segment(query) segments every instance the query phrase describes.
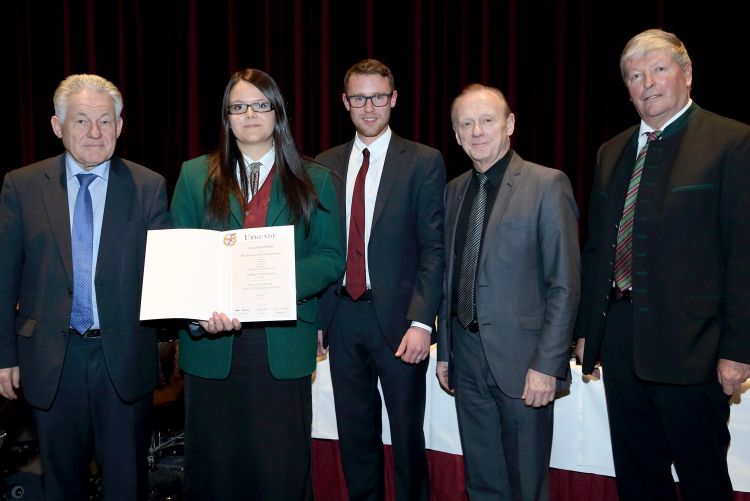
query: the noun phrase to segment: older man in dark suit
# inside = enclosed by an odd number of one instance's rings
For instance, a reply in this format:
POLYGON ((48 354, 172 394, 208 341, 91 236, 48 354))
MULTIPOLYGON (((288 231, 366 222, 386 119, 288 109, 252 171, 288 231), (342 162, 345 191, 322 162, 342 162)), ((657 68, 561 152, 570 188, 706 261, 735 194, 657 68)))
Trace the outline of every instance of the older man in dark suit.
POLYGON ((105 500, 144 500, 146 484, 146 460, 152 392, 157 382, 157 347, 155 330, 139 325, 139 309, 147 229, 167 227, 166 191, 164 179, 148 169, 112 155, 123 124, 121 94, 112 83, 96 75, 71 75, 60 84, 54 96, 55 114, 51 120, 54 133, 62 139, 67 153, 10 172, 4 177, 0 205, 0 395, 15 400, 18 387, 32 407, 39 436, 46 500, 89 500, 88 483, 91 459, 95 456, 102 473, 102 492, 105 500))
POLYGON ((473 163, 473 168, 450 182, 446 188, 445 243, 447 262, 439 324, 437 375, 442 387, 455 392, 459 430, 463 449, 467 494, 471 500, 509 499, 542 500, 549 498, 548 469, 551 449, 554 393, 567 383, 573 325, 579 298, 579 250, 577 228, 577 211, 570 183, 563 172, 526 161, 509 146, 516 119, 502 93, 497 89, 476 84, 468 86, 453 102, 451 116, 456 138, 473 163))
POLYGON ((727 465, 729 398, 750 374, 750 195, 750 126, 705 111, 691 101, 692 65, 684 45, 675 35, 659 30, 647 30, 630 39, 620 58, 621 74, 642 122, 616 136, 599 149, 590 207, 589 234, 583 255, 583 290, 578 329, 578 352, 585 374, 596 372, 595 363, 602 362, 618 491, 621 500, 676 499, 670 467, 674 462, 684 499, 731 499, 733 495, 727 465))
POLYGON ((347 263, 345 276, 328 291, 321 306, 321 323, 330 343, 331 371, 342 460, 350 499, 384 499, 383 452, 381 442, 381 403, 377 385, 379 377, 389 417, 395 466, 395 494, 397 500, 428 500, 428 479, 423 428, 425 405, 425 377, 432 331, 440 299, 443 261, 442 226, 445 173, 442 155, 432 148, 400 138, 389 127, 390 110, 396 105, 397 96, 391 72, 383 63, 371 59, 358 62, 345 75, 342 99, 357 131, 354 139, 319 155, 317 159, 339 174, 344 183, 338 188, 342 228, 347 236, 347 263))

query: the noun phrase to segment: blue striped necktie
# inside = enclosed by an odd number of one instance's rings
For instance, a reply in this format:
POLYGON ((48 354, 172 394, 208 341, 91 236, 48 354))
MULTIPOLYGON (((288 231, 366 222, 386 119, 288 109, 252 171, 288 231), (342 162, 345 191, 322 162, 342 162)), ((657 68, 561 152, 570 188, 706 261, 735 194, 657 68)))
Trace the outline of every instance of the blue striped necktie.
POLYGON ((96 174, 76 174, 80 185, 77 195, 74 209, 72 229, 72 256, 74 280, 72 309, 71 313, 70 326, 81 334, 85 333, 93 324, 92 283, 93 241, 93 208, 92 199, 88 187, 96 178, 96 174))

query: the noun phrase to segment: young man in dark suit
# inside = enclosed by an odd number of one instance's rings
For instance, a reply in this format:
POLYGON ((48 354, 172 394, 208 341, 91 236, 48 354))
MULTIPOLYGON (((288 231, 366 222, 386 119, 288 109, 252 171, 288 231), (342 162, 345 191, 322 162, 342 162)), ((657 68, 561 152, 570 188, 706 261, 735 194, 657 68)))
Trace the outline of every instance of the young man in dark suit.
POLYGON ((583 253, 582 298, 579 316, 577 352, 585 374, 598 373, 597 362, 602 363, 619 499, 675 499, 675 487, 669 467, 674 463, 684 499, 733 499, 727 465, 729 398, 750 374, 750 233, 750 126, 705 111, 691 100, 692 65, 684 44, 674 35, 660 30, 647 30, 630 39, 620 57, 621 74, 641 121, 604 144, 599 150, 589 212, 589 236, 583 253))
POLYGON ((140 298, 147 230, 167 227, 167 200, 164 178, 146 168, 113 155, 122 127, 122 95, 112 83, 96 75, 71 75, 60 84, 54 96, 55 114, 51 120, 54 133, 63 141, 66 153, 7 173, 0 198, 0 396, 17 399, 16 389, 23 388, 23 396, 32 406, 38 432, 46 500, 87 500, 90 463, 95 455, 102 473, 102 493, 105 500, 143 500, 146 490, 146 458, 149 435, 152 392, 158 380, 156 332, 139 323, 140 298))
POLYGON ((339 198, 342 228, 347 236, 347 265, 345 274, 327 293, 321 307, 321 326, 330 344, 330 362, 342 459, 350 499, 384 499, 383 453, 381 439, 381 402, 377 387, 379 378, 390 422, 395 472, 395 493, 398 500, 428 500, 428 477, 423 429, 425 406, 425 378, 432 332, 440 300, 443 262, 442 228, 445 169, 442 155, 435 149, 401 138, 391 131, 388 122, 398 96, 390 70, 381 62, 369 58, 352 66, 345 75, 342 101, 357 131, 351 141, 320 154, 316 159, 340 175, 339 198))

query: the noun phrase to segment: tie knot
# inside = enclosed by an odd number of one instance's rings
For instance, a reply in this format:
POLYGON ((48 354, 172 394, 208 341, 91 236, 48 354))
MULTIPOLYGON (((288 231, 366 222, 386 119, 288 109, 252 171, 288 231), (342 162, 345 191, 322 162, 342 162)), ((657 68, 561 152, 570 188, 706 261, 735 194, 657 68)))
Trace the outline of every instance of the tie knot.
POLYGON ((250 164, 250 172, 253 173, 258 173, 262 165, 262 163, 260 162, 254 162, 250 164))
POLYGON ((647 143, 649 143, 653 141, 659 140, 662 134, 662 133, 663 132, 660 130, 649 132, 646 133, 647 137, 647 143))
POLYGON ((484 173, 476 171, 473 172, 476 176, 480 184, 480 189, 483 188, 488 180, 488 176, 484 173))
POLYGON ((362 150, 363 159, 365 160, 369 160, 370 153, 368 149, 366 148, 362 150))
POLYGON ((79 182, 81 188, 86 189, 87 189, 90 184, 95 180, 97 176, 94 174, 86 174, 80 173, 82 174, 77 174, 76 176, 79 182))

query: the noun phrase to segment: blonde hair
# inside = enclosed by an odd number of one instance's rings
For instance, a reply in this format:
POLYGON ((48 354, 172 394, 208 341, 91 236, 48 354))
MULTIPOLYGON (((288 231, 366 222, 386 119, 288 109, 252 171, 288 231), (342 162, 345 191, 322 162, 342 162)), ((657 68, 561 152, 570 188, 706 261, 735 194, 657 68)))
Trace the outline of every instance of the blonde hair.
POLYGON ((656 50, 666 50, 670 51, 672 59, 678 64, 683 72, 692 63, 684 45, 676 35, 659 29, 649 29, 636 35, 628 41, 624 48, 620 58, 620 69, 623 80, 627 82, 627 77, 625 65, 631 59, 656 50))

